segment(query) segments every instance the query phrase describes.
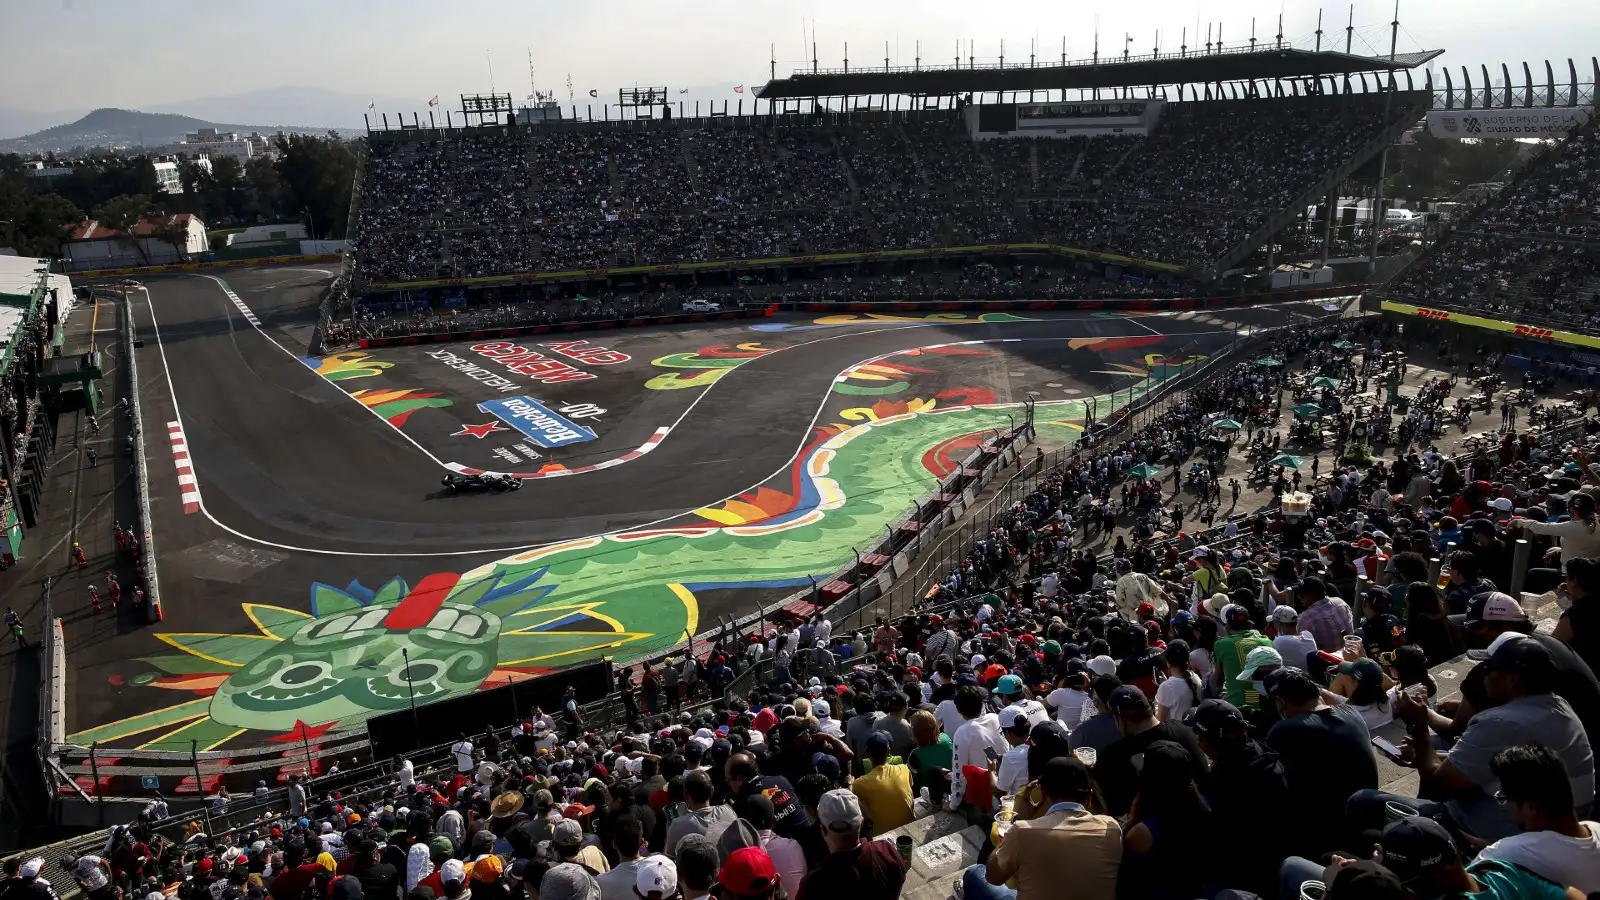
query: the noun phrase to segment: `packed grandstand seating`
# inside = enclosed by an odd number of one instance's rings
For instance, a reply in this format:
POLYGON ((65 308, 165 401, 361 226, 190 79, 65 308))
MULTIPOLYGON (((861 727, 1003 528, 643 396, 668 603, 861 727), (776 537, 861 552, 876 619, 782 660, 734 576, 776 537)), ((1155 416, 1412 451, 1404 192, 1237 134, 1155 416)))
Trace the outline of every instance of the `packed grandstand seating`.
POLYGON ((1454 233, 1384 289, 1395 299, 1425 305, 1450 307, 1531 324, 1592 331, 1600 326, 1600 223, 1592 213, 1600 204, 1600 121, 1592 119, 1564 141, 1554 144, 1497 195, 1488 198, 1459 222, 1454 233))
MULTIPOLYGON (((1386 352, 1412 349, 1388 324, 1309 325, 1274 341, 1284 370, 1243 362, 1222 370, 1134 431, 1115 427, 1054 463, 1026 454, 1027 490, 997 511, 913 609, 872 624, 816 618, 733 635, 618 674, 619 693, 602 706, 522 709, 500 726, 462 720, 456 742, 386 759, 324 767, 316 777, 211 794, 209 818, 178 816, 156 798, 139 821, 43 854, 11 857, 0 889, 19 900, 51 900, 72 890, 93 898, 417 900, 625 900, 803 900, 833 895, 988 900, 1299 897, 1423 900, 1459 896, 1562 898, 1600 891, 1600 824, 1590 821, 1595 765, 1586 726, 1600 723, 1600 624, 1587 621, 1600 588, 1594 493, 1600 474, 1565 448, 1596 444, 1592 426, 1564 435, 1505 432, 1497 448, 1453 458, 1437 451, 1423 421, 1450 398, 1446 386, 1405 413, 1414 439, 1380 447, 1393 461, 1360 467, 1331 461, 1293 485, 1310 493, 1309 507, 1184 525, 1160 478, 1129 477, 1137 464, 1204 474, 1217 453, 1207 435, 1221 418, 1237 419, 1245 437, 1274 425, 1295 384, 1316 375, 1377 380, 1386 352), (1403 743, 1417 761, 1422 797, 1388 793, 1372 737, 1403 743), (1533 541, 1525 596, 1560 587, 1571 608, 1515 599, 1512 539, 1533 541), (1128 516, 1147 513, 1164 532, 1123 541, 1128 516), (1208 833, 1235 839, 1223 856, 1194 837, 1208 833), (1123 517, 1114 546, 1100 540, 1110 511, 1123 517), (1428 560, 1444 562, 1438 588, 1428 560)), ((1348 425, 1356 410, 1329 396, 1333 417, 1348 425)))
POLYGON ((385 136, 371 140, 353 239, 361 282, 378 283, 568 270, 607 266, 1044 240, 1189 266, 1207 266, 1372 139, 1384 125, 1380 94, 1172 103, 1152 136, 972 142, 957 115, 849 123, 725 119, 633 130, 601 125, 385 136))

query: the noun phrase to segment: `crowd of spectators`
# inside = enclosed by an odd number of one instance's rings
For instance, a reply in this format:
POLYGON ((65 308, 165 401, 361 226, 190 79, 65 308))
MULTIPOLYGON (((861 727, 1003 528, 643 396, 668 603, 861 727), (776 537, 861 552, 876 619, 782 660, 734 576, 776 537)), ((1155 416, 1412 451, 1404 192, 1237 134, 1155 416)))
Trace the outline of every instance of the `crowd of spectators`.
POLYGON ((772 124, 759 118, 665 128, 527 128, 437 135, 413 133, 371 141, 352 240, 362 282, 383 283, 715 259, 929 247, 960 241, 1009 242, 1053 239, 1181 265, 1205 266, 1374 137, 1384 122, 1380 97, 1336 96, 1171 103, 1151 136, 971 141, 960 115, 845 124, 772 124), (1058 207, 1043 200, 1091 199, 1095 204, 1058 207))
POLYGON ((1600 122, 1590 119, 1564 140, 1548 148, 1512 182, 1462 217, 1452 234, 1385 288, 1388 294, 1407 302, 1482 311, 1494 317, 1571 329, 1592 330, 1600 321, 1600 227, 1592 213, 1600 201, 1600 122))

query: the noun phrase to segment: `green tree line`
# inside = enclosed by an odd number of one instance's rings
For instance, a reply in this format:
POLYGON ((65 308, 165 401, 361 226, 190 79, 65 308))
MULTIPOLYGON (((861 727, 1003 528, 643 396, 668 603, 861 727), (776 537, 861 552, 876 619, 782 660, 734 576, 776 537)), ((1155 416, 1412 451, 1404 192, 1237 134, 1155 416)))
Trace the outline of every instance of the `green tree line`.
MULTIPOLYGON (((286 221, 306 222, 314 239, 340 239, 345 236, 356 158, 354 143, 330 136, 287 135, 275 139, 276 158, 258 157, 243 165, 231 157, 212 158, 210 171, 192 160, 179 162, 181 194, 160 193, 152 158, 95 153, 70 162, 47 159, 46 166, 73 168, 70 174, 49 179, 28 177, 24 159, 15 155, 0 155, 0 246, 11 246, 24 256, 56 257, 69 227, 91 217, 110 229, 132 228, 142 218, 159 224, 175 214, 196 214, 209 228, 286 221)), ((160 226, 155 236, 165 237, 160 226)))

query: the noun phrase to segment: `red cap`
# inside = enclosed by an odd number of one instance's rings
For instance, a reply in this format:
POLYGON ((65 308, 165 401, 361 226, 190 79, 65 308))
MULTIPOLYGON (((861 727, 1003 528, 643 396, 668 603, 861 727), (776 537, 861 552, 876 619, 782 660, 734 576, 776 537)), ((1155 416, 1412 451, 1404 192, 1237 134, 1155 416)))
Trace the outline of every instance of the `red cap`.
POLYGON ((203 873, 209 873, 212 869, 214 864, 212 858, 208 857, 201 860, 196 864, 196 868, 203 873))
POLYGON ((942 616, 937 614, 930 616, 930 625, 942 625, 943 621, 942 616))
POLYGON ((1141 617, 1146 616, 1154 616, 1155 612, 1153 605, 1149 602, 1140 602, 1136 608, 1136 614, 1141 617))
POLYGON ((717 876, 718 882, 731 893, 743 896, 757 896, 770 892, 777 883, 778 877, 773 861, 766 851, 758 847, 745 847, 734 851, 725 859, 717 876))
POLYGON ((1033 645, 1037 643, 1037 639, 1034 634, 1026 632, 1020 635, 1019 635, 1017 639, 1019 643, 1027 645, 1033 645))
POLYGON ((915 666, 907 667, 906 671, 915 675, 920 680, 923 673, 920 667, 915 666))
POLYGON ((609 773, 607 767, 603 765, 596 765, 590 769, 591 776, 597 778, 603 778, 608 777, 609 773))
POLYGON ((999 679, 1010 672, 1005 666, 998 664, 991 664, 983 671, 982 681, 991 681, 999 679))

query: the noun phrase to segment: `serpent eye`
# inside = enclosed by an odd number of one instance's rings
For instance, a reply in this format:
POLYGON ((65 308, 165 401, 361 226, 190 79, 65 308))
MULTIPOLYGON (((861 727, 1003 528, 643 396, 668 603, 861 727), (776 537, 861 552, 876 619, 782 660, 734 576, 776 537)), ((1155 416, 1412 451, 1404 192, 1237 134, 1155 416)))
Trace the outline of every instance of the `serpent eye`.
POLYGON ((340 679, 334 676, 331 664, 321 660, 304 660, 291 663, 281 668, 263 683, 251 689, 248 695, 264 700, 296 700, 319 693, 339 683, 340 679))

